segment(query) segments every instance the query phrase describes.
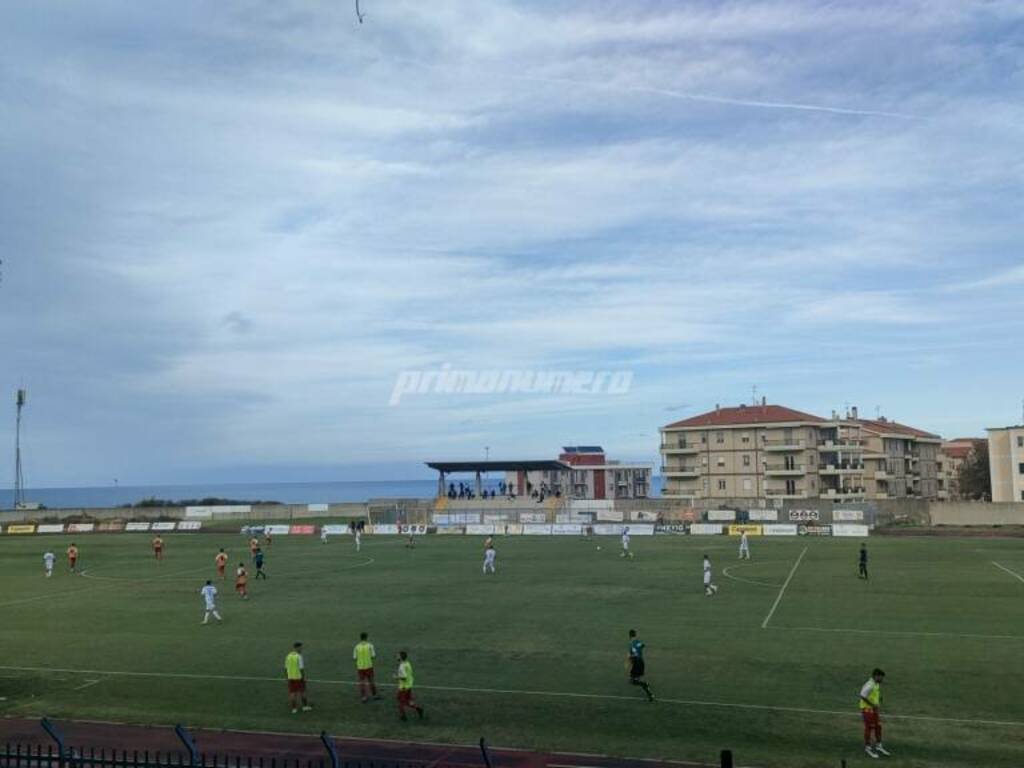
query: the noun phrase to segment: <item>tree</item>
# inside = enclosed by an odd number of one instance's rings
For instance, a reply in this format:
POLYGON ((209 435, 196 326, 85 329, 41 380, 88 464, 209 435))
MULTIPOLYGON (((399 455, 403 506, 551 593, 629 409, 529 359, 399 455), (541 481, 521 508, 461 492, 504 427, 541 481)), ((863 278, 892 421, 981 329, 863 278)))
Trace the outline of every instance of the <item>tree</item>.
POLYGON ((961 498, 972 500, 991 500, 991 482, 987 442, 981 442, 970 453, 960 468, 958 477, 959 491, 961 498))

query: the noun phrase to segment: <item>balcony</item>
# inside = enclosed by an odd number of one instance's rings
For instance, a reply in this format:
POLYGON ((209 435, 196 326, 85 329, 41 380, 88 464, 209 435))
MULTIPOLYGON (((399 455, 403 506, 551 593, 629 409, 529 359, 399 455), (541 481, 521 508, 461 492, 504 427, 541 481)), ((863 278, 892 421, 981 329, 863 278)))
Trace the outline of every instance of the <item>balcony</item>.
POLYGON ((700 469, 696 466, 687 466, 683 465, 674 467, 670 466, 661 466, 661 475, 667 477, 694 478, 700 476, 700 469))
POLYGON ((807 441, 803 439, 791 438, 779 438, 781 439, 763 440, 760 448, 765 451, 800 451, 805 449, 807 441))
POLYGON ((702 450, 700 444, 680 439, 680 440, 663 444, 662 449, 662 453, 669 454, 694 454, 698 453, 702 450))
POLYGON ((873 474, 873 478, 877 481, 882 481, 887 482, 891 477, 887 470, 883 469, 877 469, 873 474))
POLYGON ((858 474, 863 473, 865 468, 865 464, 848 463, 844 462, 838 465, 822 463, 818 465, 818 470, 820 474, 825 475, 858 474))
POLYGON ((820 440, 817 445, 820 452, 831 452, 842 451, 855 452, 864 450, 865 441, 851 438, 840 437, 833 439, 828 439, 820 440))
POLYGON ((845 487, 843 488, 832 488, 824 489, 823 496, 829 498, 849 500, 856 499, 862 499, 866 497, 866 489, 858 487, 845 487))
POLYGON ((779 464, 769 464, 765 466, 764 472, 766 475, 785 476, 796 476, 805 474, 806 469, 804 464, 795 465, 779 464))

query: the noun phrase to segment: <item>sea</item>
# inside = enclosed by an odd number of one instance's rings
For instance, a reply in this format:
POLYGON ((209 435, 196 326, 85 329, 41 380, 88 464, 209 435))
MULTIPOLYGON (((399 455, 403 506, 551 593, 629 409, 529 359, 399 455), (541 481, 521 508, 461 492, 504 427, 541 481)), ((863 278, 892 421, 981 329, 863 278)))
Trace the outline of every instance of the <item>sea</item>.
MULTIPOLYGON (((250 502, 262 501, 296 504, 351 502, 361 502, 376 498, 433 498, 437 492, 437 480, 398 480, 394 481, 348 481, 328 482, 240 483, 178 485, 33 488, 25 490, 24 497, 27 502, 39 503, 49 508, 106 508, 132 504, 148 499, 177 501, 213 498, 250 502)), ((0 509, 13 507, 13 490, 3 488, 0 492, 0 509)), ((652 485, 656 491, 661 487, 660 478, 653 478, 652 485)))

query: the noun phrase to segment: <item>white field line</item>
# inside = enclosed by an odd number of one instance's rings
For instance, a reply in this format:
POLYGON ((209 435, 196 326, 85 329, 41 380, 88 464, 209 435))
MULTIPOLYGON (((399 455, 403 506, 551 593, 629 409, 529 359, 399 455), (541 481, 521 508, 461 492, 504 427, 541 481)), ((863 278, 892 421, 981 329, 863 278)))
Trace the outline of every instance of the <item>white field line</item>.
POLYGON ((762 624, 762 629, 767 628, 769 623, 782 599, 787 588, 809 547, 805 546, 798 557, 781 588, 768 614, 762 624))
POLYGON ((94 679, 92 680, 88 680, 83 684, 74 688, 71 690, 78 691, 91 687, 103 681, 101 679, 94 679))
POLYGON ((731 575, 730 570, 741 565, 748 565, 743 563, 725 567, 722 572, 724 576, 736 581, 764 587, 769 587, 776 588, 782 585, 772 582, 764 582, 731 575))
MULTIPOLYGON (((0 670, 31 672, 47 674, 73 674, 173 679, 218 680, 227 681, 281 683, 283 678, 279 677, 220 675, 185 673, 123 671, 13 666, 0 666, 0 670)), ((421 685, 419 689, 452 692, 558 698, 622 701, 647 705, 646 701, 639 696, 552 691, 421 685)), ((860 717, 859 712, 852 710, 834 710, 698 700, 658 698, 656 702, 690 706, 698 706, 822 715, 832 715, 848 717, 860 717)), ((885 718, 929 722, 975 724, 1024 728, 1024 721, 1010 721, 957 718, 917 715, 902 715, 885 712, 885 718)), ((359 685, 355 680, 309 679, 310 683, 325 685, 352 686, 359 685)), ((377 683, 381 687, 393 688, 396 684, 386 683, 377 683)))
POLYGON ((1023 583, 1024 583, 1024 577, 1012 570, 1006 567, 995 561, 991 561, 993 565, 1000 569, 1009 574, 1023 583))
POLYGON ((769 629, 781 631, 822 632, 853 634, 900 636, 915 637, 956 638, 993 639, 1016 640, 1024 640, 1024 635, 1001 635, 969 633, 935 632, 886 630, 872 630, 857 628, 790 627, 773 625, 769 629))

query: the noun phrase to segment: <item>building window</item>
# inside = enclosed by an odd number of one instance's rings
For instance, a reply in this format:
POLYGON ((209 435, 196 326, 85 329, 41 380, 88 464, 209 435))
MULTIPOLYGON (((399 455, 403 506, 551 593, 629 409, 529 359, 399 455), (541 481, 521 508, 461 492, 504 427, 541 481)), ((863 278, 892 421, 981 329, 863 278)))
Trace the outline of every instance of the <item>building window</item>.
POLYGON ((752 490, 752 480, 749 478, 743 478, 743 490, 748 491, 752 490))
POLYGON ((1017 447, 1022 448, 1024 448, 1024 436, 1017 436, 1017 447))
POLYGON ((701 437, 700 441, 702 445, 707 443, 707 433, 701 433, 701 437))
POLYGON ((716 443, 720 444, 724 443, 724 432, 719 431, 715 433, 716 443))
POLYGON ((725 461, 724 457, 718 455, 717 460, 717 466, 721 468, 725 466, 725 461))
POLYGON ((743 443, 749 443, 750 441, 750 437, 749 433, 743 433, 741 439, 743 443))
POLYGON ((702 481, 702 487, 705 492, 708 490, 708 480, 709 479, 705 478, 702 481))
POLYGON ((724 479, 720 479, 719 481, 718 479, 718 489, 724 491, 726 488, 726 482, 724 479))
POLYGON ((1024 462, 1020 463, 1019 464, 1019 474, 1020 474, 1024 475, 1024 462))
POLYGON ((751 465, 751 459, 750 455, 744 453, 743 458, 743 466, 748 467, 751 465))
POLYGON ((708 464, 708 457, 707 455, 703 455, 702 457, 701 455, 701 462, 703 466, 707 466, 708 464))

